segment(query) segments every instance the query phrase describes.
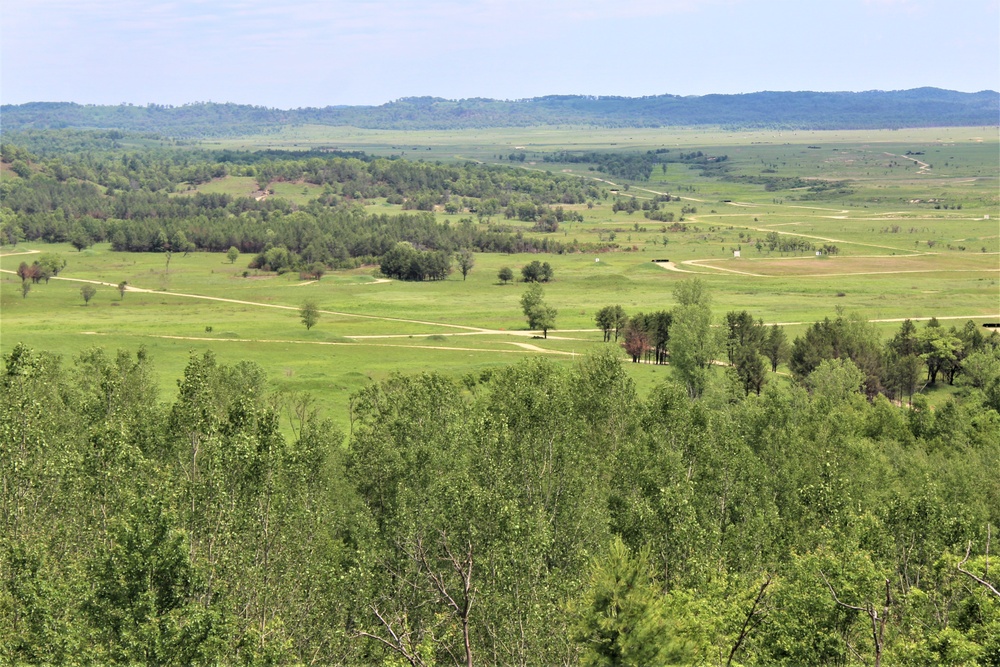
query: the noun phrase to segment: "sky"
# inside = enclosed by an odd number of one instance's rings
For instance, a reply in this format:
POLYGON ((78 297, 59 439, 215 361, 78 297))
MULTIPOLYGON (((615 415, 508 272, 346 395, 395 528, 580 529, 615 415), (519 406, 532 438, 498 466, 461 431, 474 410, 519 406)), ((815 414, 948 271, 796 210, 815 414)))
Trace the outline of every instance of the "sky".
POLYGON ((642 96, 802 90, 827 91, 895 90, 929 86, 969 92, 1000 89, 1000 0, 146 0, 1 0, 0 5, 0 102, 8 105, 36 101, 68 101, 87 104, 229 102, 287 109, 336 105, 375 105, 410 96, 516 99, 555 94, 642 96))

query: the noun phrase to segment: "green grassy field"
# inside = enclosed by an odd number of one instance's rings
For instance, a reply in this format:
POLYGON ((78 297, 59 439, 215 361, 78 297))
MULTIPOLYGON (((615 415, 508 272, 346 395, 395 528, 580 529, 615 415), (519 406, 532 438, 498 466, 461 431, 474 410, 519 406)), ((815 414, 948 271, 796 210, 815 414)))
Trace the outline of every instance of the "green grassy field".
MULTIPOLYGON (((592 207, 572 206, 585 220, 564 224, 549 237, 564 242, 614 242, 620 251, 555 255, 477 255, 475 268, 464 282, 457 272, 444 281, 420 283, 375 280, 373 267, 329 274, 316 283, 246 269, 247 255, 231 265, 222 255, 199 253, 172 257, 168 272, 163 255, 115 253, 102 244, 81 253, 68 246, 26 245, 2 248, 0 288, 0 349, 6 354, 18 341, 70 357, 93 345, 133 350, 145 345, 157 363, 165 398, 171 396, 190 354, 210 349, 225 363, 249 358, 261 364, 279 389, 313 393, 326 414, 347 427, 349 395, 366 384, 394 372, 438 370, 457 377, 540 353, 564 364, 602 344, 592 318, 603 305, 620 304, 630 313, 672 308, 675 282, 697 275, 709 284, 718 320, 728 311, 746 309, 764 321, 786 323, 791 339, 808 323, 843 311, 874 320, 939 317, 997 319, 1000 308, 1000 206, 997 128, 940 128, 891 132, 734 132, 681 129, 586 130, 562 128, 405 133, 302 127, 270 137, 209 143, 227 148, 302 148, 326 146, 431 160, 473 159, 507 164, 496 158, 520 147, 530 155, 524 166, 599 178, 584 166, 540 162, 541 153, 558 150, 629 150, 676 146, 729 155, 730 176, 775 176, 846 180, 846 191, 817 200, 801 190, 775 192, 745 180, 708 178, 698 170, 672 163, 647 183, 614 183, 623 195, 650 198, 665 191, 683 198, 665 206, 683 221, 676 232, 663 223, 611 210, 612 197, 592 207), (533 258, 551 262, 556 281, 545 286, 545 300, 558 310, 557 329, 545 340, 530 337, 518 303, 524 284, 499 285, 496 271, 507 265, 516 272, 533 258), (13 270, 35 250, 63 253, 68 265, 57 280, 34 286, 25 299, 13 270), (838 246, 837 256, 758 250, 755 242, 771 232, 838 246), (77 279, 116 284, 125 279, 133 289, 121 298, 114 286, 102 286, 86 306, 77 279), (323 311, 319 324, 309 331, 299 322, 298 308, 309 299, 323 311), (672 270, 653 263, 654 259, 671 259, 672 270)), ((248 195, 257 189, 253 178, 230 177, 199 186, 198 191, 248 195)), ((279 182, 271 185, 276 195, 301 205, 320 193, 315 185, 279 182)), ((667 368, 627 364, 642 391, 668 374, 667 368)), ((530 223, 497 220, 534 237, 530 223)), ((399 207, 369 200, 370 210, 393 211, 399 207)), ((469 215, 437 213, 440 219, 456 222, 469 215)), ((888 335, 899 323, 880 323, 888 335)))

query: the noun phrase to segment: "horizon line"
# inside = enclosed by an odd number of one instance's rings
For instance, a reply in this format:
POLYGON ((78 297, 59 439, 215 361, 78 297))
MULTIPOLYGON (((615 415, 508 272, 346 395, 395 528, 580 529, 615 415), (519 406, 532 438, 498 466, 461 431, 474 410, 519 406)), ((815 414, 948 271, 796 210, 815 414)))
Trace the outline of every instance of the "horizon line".
POLYGON ((216 102, 210 99, 184 102, 177 104, 154 102, 82 103, 69 100, 34 100, 16 103, 3 103, 0 107, 12 107, 39 104, 67 104, 85 107, 160 107, 169 109, 203 105, 234 106, 246 106, 275 111, 290 111, 314 109, 345 108, 376 108, 411 100, 426 100, 446 102, 456 102, 477 101, 508 103, 521 103, 556 98, 587 98, 595 100, 615 99, 622 100, 638 100, 661 97, 669 97, 681 99, 694 99, 708 97, 736 97, 771 93, 782 94, 812 93, 833 94, 897 93, 924 90, 932 90, 969 95, 990 94, 999 95, 998 91, 989 88, 976 91, 963 91, 932 86, 920 86, 916 88, 848 90, 761 90, 739 93, 714 93, 683 95, 671 93, 657 93, 637 96, 592 94, 586 93, 552 93, 539 96, 516 98, 495 98, 478 96, 447 98, 434 95, 409 95, 396 98, 377 104, 330 104, 323 106, 302 106, 285 108, 247 102, 216 102))

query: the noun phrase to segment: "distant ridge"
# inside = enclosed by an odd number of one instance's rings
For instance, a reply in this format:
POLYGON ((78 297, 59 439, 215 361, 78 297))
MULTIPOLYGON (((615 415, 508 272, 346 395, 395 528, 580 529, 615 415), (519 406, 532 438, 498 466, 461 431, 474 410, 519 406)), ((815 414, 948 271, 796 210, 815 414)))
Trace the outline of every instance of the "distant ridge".
POLYGON ((993 91, 966 93, 929 87, 898 91, 832 92, 760 92, 730 95, 679 96, 667 94, 634 98, 611 96, 555 95, 519 100, 497 100, 478 98, 451 100, 433 97, 408 97, 377 106, 335 106, 286 110, 238 104, 196 103, 176 107, 152 104, 145 106, 122 105, 112 106, 41 102, 0 106, 0 126, 5 133, 36 129, 113 129, 180 137, 243 135, 271 132, 291 124, 347 125, 375 129, 442 129, 508 127, 567 124, 612 127, 647 127, 717 125, 739 128, 834 129, 882 129, 943 126, 992 126, 1000 124, 1000 93, 993 91))

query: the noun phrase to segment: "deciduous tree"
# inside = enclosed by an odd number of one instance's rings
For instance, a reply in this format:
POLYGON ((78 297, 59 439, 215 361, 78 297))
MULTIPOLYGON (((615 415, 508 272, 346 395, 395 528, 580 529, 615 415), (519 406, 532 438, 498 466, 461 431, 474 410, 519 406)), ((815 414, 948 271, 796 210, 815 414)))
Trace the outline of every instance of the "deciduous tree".
POLYGON ((470 273, 475 264, 475 258, 472 252, 467 249, 463 249, 456 254, 458 265, 464 281, 469 273, 470 273))
POLYGON ((707 383, 709 369, 718 348, 717 337, 711 327, 711 319, 710 298, 705 283, 697 278, 679 282, 674 291, 674 296, 679 305, 672 312, 672 320, 668 346, 671 364, 677 371, 687 387, 689 395, 693 398, 700 397, 707 383))
POLYGON ((617 342, 619 336, 619 332, 625 327, 628 318, 623 308, 619 305, 613 305, 601 308, 595 315, 595 322, 602 331, 604 338, 604 342, 610 342, 612 331, 614 332, 615 342, 617 342))
POLYGON ((89 302, 97 292, 96 288, 93 285, 87 284, 82 286, 80 291, 81 295, 85 302, 85 305, 89 305, 89 302))
POLYGON ((532 283, 521 297, 521 302, 523 313, 527 317, 529 329, 535 330, 539 329, 543 330, 543 337, 547 338, 547 331, 555 327, 556 310, 543 302, 544 293, 540 284, 532 283))
POLYGON ((300 310, 300 318, 305 327, 309 330, 318 322, 320 315, 319 311, 315 303, 310 301, 303 304, 300 310))

